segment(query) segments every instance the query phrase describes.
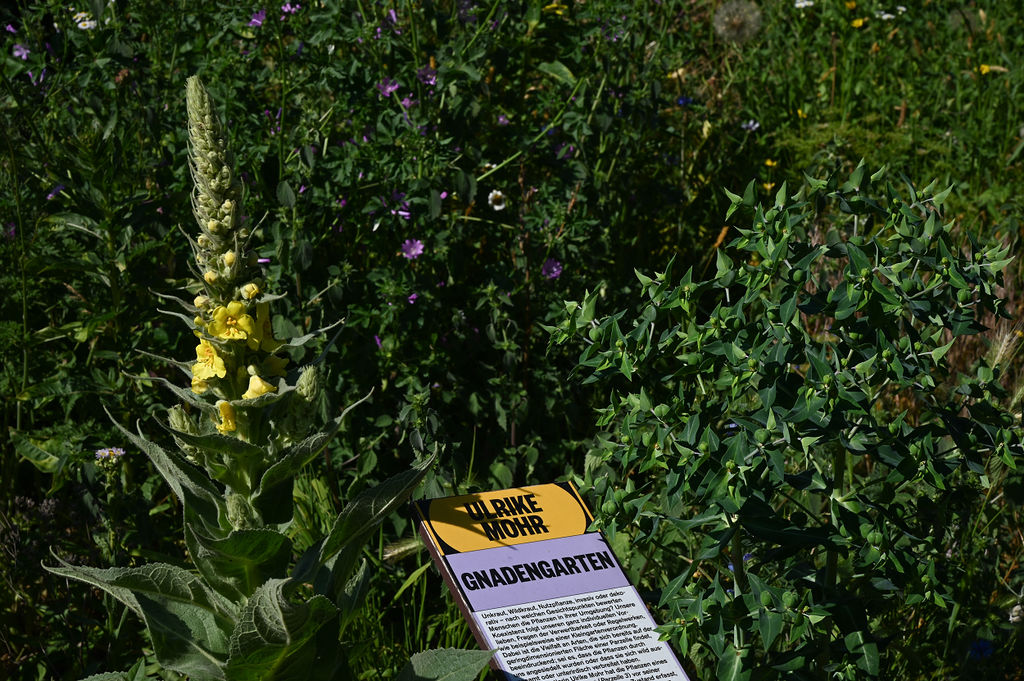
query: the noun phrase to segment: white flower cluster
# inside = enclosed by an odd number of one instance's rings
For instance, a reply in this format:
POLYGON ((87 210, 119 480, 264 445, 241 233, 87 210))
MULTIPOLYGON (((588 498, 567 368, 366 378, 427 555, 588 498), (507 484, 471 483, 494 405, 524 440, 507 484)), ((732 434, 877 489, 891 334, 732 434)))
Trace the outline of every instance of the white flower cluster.
POLYGON ((85 11, 76 11, 74 7, 69 7, 69 12, 73 13, 72 20, 81 30, 91 30, 96 28, 97 24, 90 13, 85 11))
POLYGON ((794 5, 795 9, 803 9, 811 7, 815 4, 813 0, 795 0, 794 5))
MULTIPOLYGON (((887 21, 896 18, 896 15, 891 13, 884 10, 876 10, 874 14, 876 18, 887 21)), ((906 7, 901 5, 897 5, 896 10, 897 14, 902 14, 906 12, 906 7)))

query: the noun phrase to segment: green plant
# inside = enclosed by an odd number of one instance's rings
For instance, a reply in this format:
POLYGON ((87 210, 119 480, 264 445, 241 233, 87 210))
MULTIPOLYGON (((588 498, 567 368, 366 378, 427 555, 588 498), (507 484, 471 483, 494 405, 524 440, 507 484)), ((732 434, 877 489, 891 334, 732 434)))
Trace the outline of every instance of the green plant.
MULTIPOLYGON (((311 421, 323 392, 320 367, 314 364, 286 375, 286 359, 274 354, 285 346, 302 346, 316 334, 281 342, 274 338, 269 319, 270 297, 263 292, 255 255, 248 246, 252 228, 240 217, 241 193, 222 128, 204 86, 193 76, 187 85, 194 211, 201 233, 193 240, 198 294, 193 302, 175 299, 189 314, 181 315, 199 339, 194 364, 174 362, 192 376, 190 390, 160 378, 184 403, 170 409, 166 426, 181 451, 166 450, 142 435, 121 427, 123 434, 150 459, 182 503, 185 543, 195 571, 167 562, 126 568, 48 567, 51 572, 102 588, 144 620, 160 665, 196 679, 351 679, 342 635, 361 606, 369 574, 361 548, 380 522, 407 497, 429 469, 433 456, 352 500, 338 516, 325 537, 305 551, 291 571, 292 545, 282 528, 291 522, 294 477, 321 451, 338 430, 345 412, 331 420, 326 431, 310 433, 311 421)), ((407 678, 474 678, 491 655, 485 652, 445 650, 415 655, 404 674, 407 678)), ((127 674, 110 674, 110 678, 137 677, 139 667, 127 674)))
MULTIPOLYGON (((714 664, 720 679, 885 677, 890 667, 920 675, 948 665, 969 642, 954 639, 959 614, 974 606, 958 600, 957 573, 972 564, 967 551, 980 527, 997 534, 1009 515, 991 507, 995 492, 1021 479, 1021 420, 1003 407, 1010 399, 998 381, 1001 366, 979 358, 971 375, 952 376, 942 358, 960 338, 981 332, 981 312, 1006 315, 998 289, 1009 249, 965 240, 939 213, 948 192, 906 185, 907 199, 879 172, 869 176, 862 163, 846 181, 813 179, 791 196, 785 183, 767 206, 758 202, 752 181, 742 197, 730 193, 730 216, 749 216, 730 245, 718 251, 716 272, 708 279, 667 271, 651 276, 637 273, 647 298, 634 314, 597 315, 598 293, 567 305, 565 319, 553 330, 552 343, 586 342, 575 373, 585 382, 602 381, 612 386, 612 398, 598 422, 607 429, 587 458, 582 487, 604 500, 597 522, 615 540, 631 546, 633 576, 659 591, 670 618, 664 631, 699 664, 714 664), (927 627, 930 646, 911 670, 900 646, 909 620, 927 627)), ((1004 633, 999 659, 1021 659, 1022 646, 999 611, 1004 633)), ((989 594, 1005 593, 996 570, 986 573, 989 594)), ((1009 585, 1011 594, 1023 585, 1019 573, 1009 585)))

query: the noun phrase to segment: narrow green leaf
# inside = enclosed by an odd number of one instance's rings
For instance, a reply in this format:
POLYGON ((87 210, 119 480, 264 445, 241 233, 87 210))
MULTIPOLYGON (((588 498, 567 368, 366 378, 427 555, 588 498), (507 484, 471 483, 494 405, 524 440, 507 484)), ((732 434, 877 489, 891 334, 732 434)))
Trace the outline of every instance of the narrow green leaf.
POLYGON ((561 62, 557 60, 553 62, 542 62, 537 67, 538 70, 559 80, 572 86, 576 84, 576 78, 568 68, 561 62))

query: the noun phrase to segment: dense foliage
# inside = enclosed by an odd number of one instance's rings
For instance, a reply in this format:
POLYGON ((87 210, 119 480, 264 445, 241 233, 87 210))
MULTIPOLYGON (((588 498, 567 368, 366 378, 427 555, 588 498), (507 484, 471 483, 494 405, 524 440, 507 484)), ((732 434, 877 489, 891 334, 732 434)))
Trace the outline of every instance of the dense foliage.
MULTIPOLYGON (((722 220, 734 203, 722 189, 748 188, 747 211, 788 183, 779 205, 837 190, 804 188, 805 180, 885 165, 909 207, 911 181, 953 188, 943 205, 950 262, 991 248, 1016 247, 1020 232, 1022 37, 1011 2, 935 3, 901 7, 871 0, 763 3, 678 0, 646 3, 461 0, 253 4, 97 0, 74 6, 43 0, 0 7, 0 98, 6 133, 0 147, 0 288, 0 384, 6 445, 0 463, 0 520, 5 560, 1 660, 11 678, 67 677, 131 666, 141 649, 157 675, 153 647, 123 605, 42 571, 51 549, 70 563, 123 569, 183 556, 180 503, 145 457, 113 424, 136 423, 164 450, 177 446, 156 424, 169 400, 158 379, 189 388, 179 369, 144 354, 189 360, 197 343, 189 326, 158 311, 176 304, 153 293, 189 299, 191 210, 184 80, 200 73, 225 124, 264 289, 283 294, 269 313, 272 337, 297 338, 344 318, 338 332, 278 351, 297 367, 323 356, 325 394, 316 419, 326 422, 373 390, 347 418, 329 447, 294 479, 294 521, 286 531, 297 552, 325 537, 343 503, 407 468, 416 451, 447 447, 417 494, 439 494, 591 474, 584 455, 606 457, 604 427, 624 422, 607 411, 609 385, 568 380, 582 348, 568 342, 549 348, 547 328, 564 321, 566 301, 596 291, 602 310, 624 310, 631 321, 648 289, 633 272, 692 270, 692 286, 711 280, 722 252, 738 270, 752 265, 722 220)), ((977 470, 947 497, 927 492, 936 509, 973 519, 954 551, 972 559, 941 579, 954 598, 941 622, 891 597, 872 623, 915 633, 880 649, 880 661, 914 678, 953 673, 981 660, 993 674, 1019 666, 1006 612, 1021 602, 1018 481, 977 470)), ((363 678, 392 678, 412 654, 427 648, 472 647, 469 633, 415 544, 407 517, 397 513, 372 538, 367 602, 349 628, 351 660, 363 678)), ((933 401, 956 395, 958 374, 999 382, 1009 394, 968 397, 1020 414, 1018 325, 982 315, 979 333, 961 337, 935 365, 933 401), (1001 351, 999 375, 981 376, 986 356, 1001 351)), ((621 556, 633 562, 625 478, 616 498, 613 473, 591 502, 617 499, 602 518, 616 533, 621 556)), ((690 620, 684 628, 698 678, 712 676, 717 632, 690 620)), ((666 588, 678 565, 635 560, 636 574, 654 593, 666 588)), ((1012 262, 994 295, 1017 320, 1019 276, 1012 262)), ((848 241, 845 213, 815 206, 816 229, 848 241)), ((894 418, 927 402, 922 391, 887 395, 881 405, 894 418)), ((662 621, 681 603, 693 583, 665 597, 662 621)), ((754 665, 759 643, 728 639, 754 665)), ((708 300, 695 301, 695 323, 705 324, 708 300)), ((772 309, 767 298, 742 324, 772 309)))
MULTIPOLYGON (((596 319, 597 294, 567 305, 568 315, 553 337, 560 344, 578 336, 588 343, 577 371, 589 381, 621 377, 600 421, 612 429, 587 459, 585 482, 602 499, 602 526, 613 536, 626 533, 634 554, 642 555, 644 579, 662 587, 660 599, 675 621, 664 629, 698 660, 709 656, 721 679, 781 678, 784 672, 800 672, 810 678, 856 678, 885 669, 905 668, 907 659, 949 642, 935 639, 936 624, 954 607, 973 611, 962 599, 973 586, 974 530, 994 487, 1021 485, 1022 430, 998 377, 1008 367, 1005 353, 981 360, 972 375, 952 375, 944 358, 958 339, 981 331, 983 315, 1006 315, 997 293, 1008 249, 956 243, 938 211, 948 193, 908 188, 909 200, 860 165, 848 181, 809 179, 804 189, 789 197, 785 183, 770 206, 755 205, 752 185, 743 198, 733 194, 733 209, 754 208, 750 225, 717 256, 716 274, 706 279, 666 271, 652 277, 637 273, 648 298, 633 318, 623 312, 596 319), (909 633, 900 615, 911 608, 927 622, 909 633)), ((1020 643, 1010 636, 1011 597, 998 627, 1006 655, 1018 659, 1020 643)), ((1017 576, 1008 595, 1022 586, 1017 576)))

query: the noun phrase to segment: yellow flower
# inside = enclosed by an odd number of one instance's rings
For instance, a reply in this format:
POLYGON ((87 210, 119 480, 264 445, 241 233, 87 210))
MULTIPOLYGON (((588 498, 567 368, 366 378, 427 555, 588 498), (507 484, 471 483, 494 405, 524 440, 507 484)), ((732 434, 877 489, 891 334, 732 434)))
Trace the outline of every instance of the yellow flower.
POLYGON ((857 4, 855 0, 848 0, 845 2, 845 6, 847 10, 852 10, 856 8, 857 4))
POLYGON ((867 20, 866 18, 858 18, 851 21, 851 26, 855 28, 859 28, 863 26, 867 20))
POLYGON ((807 118, 807 114, 801 109, 803 108, 798 108, 797 111, 798 118, 802 119, 806 119, 807 118))
POLYGON ((765 166, 771 168, 777 166, 777 162, 771 159, 766 159, 764 163, 765 166))
POLYGON ((271 376, 285 376, 285 368, 289 360, 288 358, 280 357, 273 355, 269 355, 262 361, 263 372, 271 376))
POLYGON ((269 302, 258 303, 256 307, 256 316, 255 329, 246 342, 251 350, 256 350, 261 349, 265 352, 272 353, 282 346, 284 342, 274 339, 269 312, 269 302))
POLYGON ((766 192, 770 192, 776 184, 773 182, 766 182, 762 184, 763 187, 766 192))
POLYGON ((982 75, 984 75, 988 74, 991 70, 991 66, 987 64, 983 64, 979 65, 978 70, 982 75))
POLYGON ((228 251, 223 254, 222 258, 225 264, 229 267, 235 263, 236 259, 236 255, 234 251, 228 251))
POLYGON ((246 307, 242 302, 232 301, 226 306, 218 306, 213 313, 213 318, 209 325, 209 333, 215 337, 227 340, 245 340, 251 335, 255 333, 255 326, 254 321, 250 315, 246 314, 246 307))
POLYGON ((241 290, 241 294, 246 300, 251 299, 258 295, 260 292, 259 286, 252 282, 250 282, 243 286, 241 290))
POLYGON ((236 430, 235 413, 234 409, 229 402, 222 400, 216 403, 220 413, 221 421, 216 427, 222 433, 230 432, 236 430))
POLYGON ((277 388, 256 375, 250 377, 247 391, 242 396, 243 399, 254 399, 269 392, 275 392, 277 388))
POLYGON ((203 277, 207 284, 212 284, 218 280, 219 276, 215 271, 210 270, 204 273, 203 277))
POLYGON ((192 367, 192 373, 194 378, 205 380, 215 377, 222 378, 226 375, 226 368, 223 360, 217 352, 215 347, 209 342, 203 339, 196 348, 197 361, 192 367))
POLYGON ((203 394, 209 388, 207 381, 206 381, 195 376, 193 376, 191 383, 191 390, 196 394, 203 394))

